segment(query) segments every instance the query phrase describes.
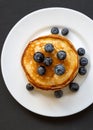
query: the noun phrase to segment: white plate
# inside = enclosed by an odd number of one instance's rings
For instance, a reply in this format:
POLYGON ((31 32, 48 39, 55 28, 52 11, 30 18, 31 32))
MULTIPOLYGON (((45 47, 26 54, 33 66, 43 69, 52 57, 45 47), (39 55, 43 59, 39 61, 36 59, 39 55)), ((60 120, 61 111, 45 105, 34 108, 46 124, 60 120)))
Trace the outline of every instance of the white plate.
POLYGON ((51 117, 58 117, 70 115, 78 112, 84 109, 90 105, 93 101, 93 67, 93 22, 90 18, 79 12, 75 11, 71 9, 61 8, 45 8, 47 9, 42 9, 31 13, 26 16, 19 21, 12 29, 9 33, 5 41, 2 52, 1 59, 1 65, 3 77, 7 87, 12 96, 23 106, 29 110, 38 114, 51 117), (50 34, 50 30, 52 26, 56 26, 60 28, 60 32, 63 27, 67 27, 70 31, 67 37, 67 38, 71 40, 76 48, 83 47, 86 49, 86 55, 84 56, 88 57, 89 61, 89 65, 87 67, 88 71, 87 76, 82 77, 78 76, 76 79, 79 84, 80 84, 80 88, 78 92, 74 93, 70 92, 70 91, 67 86, 63 91, 64 91, 64 95, 62 98, 58 99, 54 97, 53 92, 44 92, 36 90, 32 92, 28 92, 25 87, 27 82, 27 80, 24 73, 20 62, 23 51, 26 46, 28 41, 42 35, 50 34))

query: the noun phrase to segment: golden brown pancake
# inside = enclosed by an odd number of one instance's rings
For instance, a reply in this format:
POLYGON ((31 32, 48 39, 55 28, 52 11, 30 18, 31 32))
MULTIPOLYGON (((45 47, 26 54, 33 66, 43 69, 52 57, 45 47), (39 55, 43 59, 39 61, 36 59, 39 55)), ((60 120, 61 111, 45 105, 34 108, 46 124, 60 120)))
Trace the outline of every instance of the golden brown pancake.
POLYGON ((28 80, 31 84, 37 88, 39 88, 45 90, 53 90, 60 89, 66 86, 74 79, 77 74, 78 70, 78 56, 77 52, 74 47, 72 43, 66 38, 62 36, 56 35, 50 35, 46 36, 43 36, 38 38, 34 40, 29 42, 23 53, 21 61, 22 66, 28 80), (53 61, 52 65, 48 66, 44 66, 46 67, 46 73, 43 75, 42 76, 38 74, 37 69, 40 65, 45 65, 42 63, 38 63, 33 59, 33 55, 37 52, 41 52, 43 53, 45 57, 50 57, 54 60, 53 61), (66 70, 64 74, 60 75, 55 74, 54 69, 55 66, 57 65, 60 64, 64 65, 65 69, 66 70), (57 52, 59 51, 61 50, 65 51, 67 55, 65 60, 59 60, 57 57, 57 52), (44 48, 44 46, 48 43, 49 43, 53 44, 54 48, 54 51, 50 53, 46 52, 44 48))

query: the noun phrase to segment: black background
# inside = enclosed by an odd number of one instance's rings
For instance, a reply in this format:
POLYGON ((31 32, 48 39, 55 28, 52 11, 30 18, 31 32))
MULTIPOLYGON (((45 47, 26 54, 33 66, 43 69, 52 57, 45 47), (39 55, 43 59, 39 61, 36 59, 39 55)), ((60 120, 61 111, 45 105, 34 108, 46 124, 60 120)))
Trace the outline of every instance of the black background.
MULTIPOLYGON (((0 130, 39 130, 37 129, 44 130, 93 130, 93 104, 83 111, 79 113, 72 116, 61 118, 50 118, 37 115, 27 110, 17 103, 10 94, 7 89, 4 82, 0 71, 0 130)), ((31 12, 41 8, 50 7, 62 7, 71 8, 79 11, 85 14, 91 18, 93 19, 93 1, 91 0, 46 0, 0 0, 0 52, 1 52, 4 41, 7 35, 16 22, 22 18, 22 17, 31 12)))

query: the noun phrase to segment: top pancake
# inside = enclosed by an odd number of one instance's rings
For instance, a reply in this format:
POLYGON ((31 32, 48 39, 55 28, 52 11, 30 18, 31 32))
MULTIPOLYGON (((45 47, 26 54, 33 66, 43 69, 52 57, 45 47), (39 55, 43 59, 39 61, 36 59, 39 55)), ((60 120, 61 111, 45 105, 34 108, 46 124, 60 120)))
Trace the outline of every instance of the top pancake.
POLYGON ((27 78, 31 84, 38 88, 40 88, 46 90, 53 90, 60 89, 68 85, 75 77, 78 71, 78 55, 74 47, 70 41, 66 38, 62 36, 56 35, 49 35, 47 36, 43 36, 36 39, 32 41, 30 41, 25 49, 23 54, 22 56, 21 63, 27 77, 27 78), (50 57, 54 60, 53 61, 52 65, 48 66, 44 66, 46 67, 46 73, 42 76, 39 75, 37 71, 37 68, 41 65, 45 65, 42 63, 38 63, 34 61, 33 56, 35 52, 41 52, 43 53, 45 57, 50 57), (60 75, 55 74, 54 69, 55 66, 57 65, 60 64, 64 65, 66 70, 64 74, 59 76, 60 75), (57 52, 59 51, 61 50, 65 51, 67 55, 65 60, 59 60, 57 57, 57 52), (45 51, 44 46, 48 43, 49 43, 53 44, 54 48, 54 51, 50 53, 46 52, 45 51))

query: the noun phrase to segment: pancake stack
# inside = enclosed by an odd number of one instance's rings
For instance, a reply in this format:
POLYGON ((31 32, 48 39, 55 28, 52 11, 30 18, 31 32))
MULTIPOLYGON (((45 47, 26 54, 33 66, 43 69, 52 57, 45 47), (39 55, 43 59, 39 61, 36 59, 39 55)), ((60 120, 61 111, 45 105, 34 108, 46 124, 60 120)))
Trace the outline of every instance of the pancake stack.
POLYGON ((78 72, 79 63, 77 51, 76 50, 72 43, 65 37, 63 36, 51 34, 52 35, 50 35, 39 37, 28 43, 24 51, 21 59, 21 63, 24 71, 28 80, 34 87, 39 88, 43 90, 56 90, 61 89, 65 87, 74 79, 78 72), (39 63, 35 61, 34 56, 36 52, 41 52, 44 56, 45 57, 51 57, 52 61, 52 63, 50 66, 46 66, 43 61, 39 63), (55 66, 60 65, 59 64, 65 67, 65 71, 63 74, 59 75, 55 73, 55 66), (61 50, 65 52, 66 52, 66 57, 64 60, 60 60, 57 56, 57 53, 61 50), (46 52, 45 49, 46 44, 48 44, 50 43, 53 45, 54 49, 51 53, 46 52), (43 74, 45 75, 41 75, 37 72, 39 66, 44 66, 46 70, 47 71, 43 74))

